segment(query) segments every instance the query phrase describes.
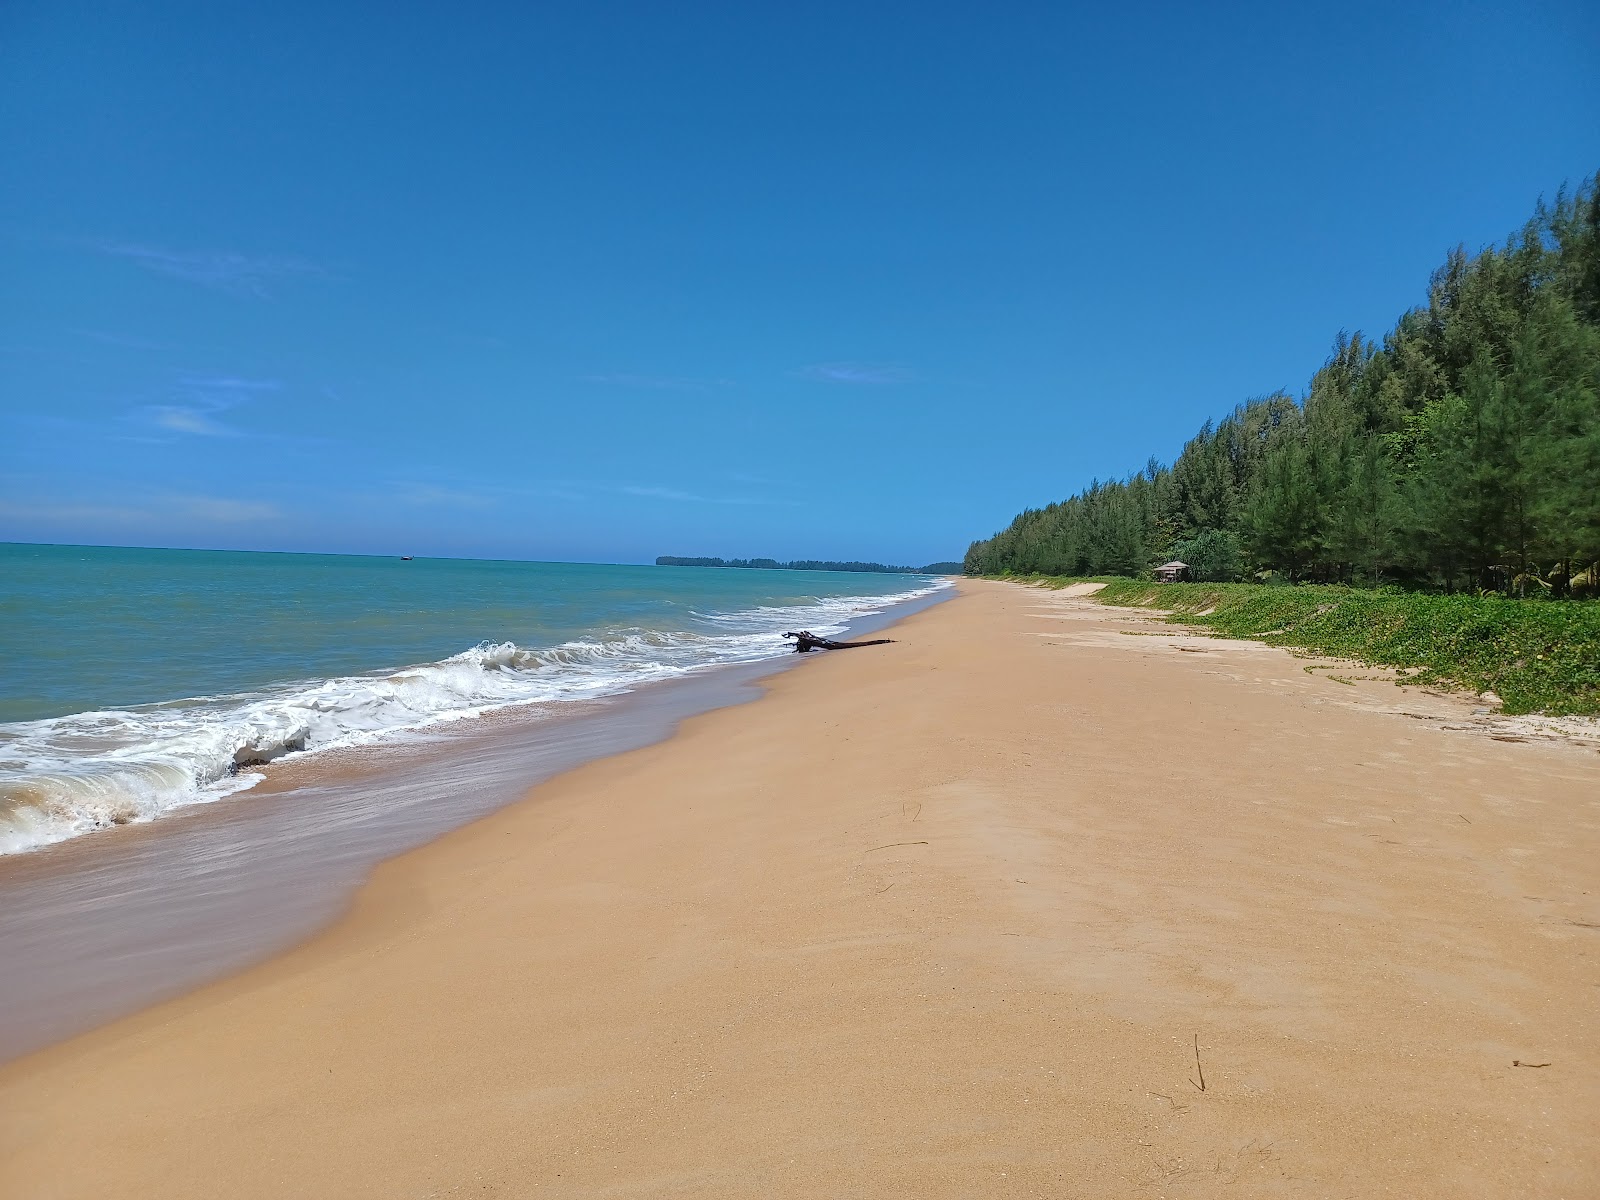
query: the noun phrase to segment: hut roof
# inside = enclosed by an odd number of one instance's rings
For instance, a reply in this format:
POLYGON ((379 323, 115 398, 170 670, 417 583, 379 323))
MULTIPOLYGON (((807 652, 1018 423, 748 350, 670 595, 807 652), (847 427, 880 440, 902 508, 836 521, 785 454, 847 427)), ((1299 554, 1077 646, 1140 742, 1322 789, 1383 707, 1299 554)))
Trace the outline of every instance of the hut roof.
POLYGON ((1164 564, 1156 569, 1165 570, 1179 570, 1188 569, 1188 564, 1175 560, 1164 564))

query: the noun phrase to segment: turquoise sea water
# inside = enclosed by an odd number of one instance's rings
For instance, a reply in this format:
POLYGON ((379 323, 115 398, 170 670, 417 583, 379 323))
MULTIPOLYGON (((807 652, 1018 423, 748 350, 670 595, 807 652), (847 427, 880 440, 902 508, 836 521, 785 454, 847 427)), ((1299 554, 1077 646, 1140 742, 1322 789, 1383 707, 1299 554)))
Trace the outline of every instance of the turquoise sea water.
POLYGON ((506 706, 605 698, 643 683, 783 653, 782 629, 807 628, 820 633, 941 585, 920 576, 589 565, 0 544, 0 852, 25 849, 113 824, 152 819, 174 808, 238 791, 255 780, 252 768, 283 755, 358 745, 506 706))

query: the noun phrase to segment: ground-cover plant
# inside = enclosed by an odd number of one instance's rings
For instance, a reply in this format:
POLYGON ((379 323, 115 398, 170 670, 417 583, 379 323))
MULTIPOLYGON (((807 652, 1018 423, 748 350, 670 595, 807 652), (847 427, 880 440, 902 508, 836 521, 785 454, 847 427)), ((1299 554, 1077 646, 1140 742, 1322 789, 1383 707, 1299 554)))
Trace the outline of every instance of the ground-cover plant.
MULTIPOLYGON (((1116 577, 1094 596, 1100 603, 1168 610, 1172 621, 1202 627, 1211 632, 1407 670, 1406 681, 1496 693, 1509 714, 1600 715, 1600 603, 1556 603, 1488 595, 1446 595, 1367 590, 1335 586, 1264 586, 1256 584, 1157 584, 1116 577)), ((1078 580, 1050 579, 1054 587, 1078 580)))

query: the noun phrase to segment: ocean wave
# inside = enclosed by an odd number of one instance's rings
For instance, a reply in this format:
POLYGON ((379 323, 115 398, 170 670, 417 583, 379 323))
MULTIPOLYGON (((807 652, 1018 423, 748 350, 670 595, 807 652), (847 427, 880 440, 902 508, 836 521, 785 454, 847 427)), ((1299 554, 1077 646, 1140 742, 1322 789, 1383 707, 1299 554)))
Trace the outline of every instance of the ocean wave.
POLYGON ((254 769, 287 756, 370 744, 436 725, 514 706, 605 698, 653 681, 674 678, 720 665, 761 660, 787 651, 775 635, 783 629, 806 628, 825 634, 840 632, 848 621, 947 588, 943 582, 891 595, 818 598, 807 604, 692 614, 693 630, 612 629, 555 646, 526 648, 511 642, 481 644, 442 660, 387 672, 284 685, 244 694, 200 698, 0 725, 0 854, 24 851, 116 825, 150 821, 181 807, 217 800, 250 787, 263 777, 254 769))

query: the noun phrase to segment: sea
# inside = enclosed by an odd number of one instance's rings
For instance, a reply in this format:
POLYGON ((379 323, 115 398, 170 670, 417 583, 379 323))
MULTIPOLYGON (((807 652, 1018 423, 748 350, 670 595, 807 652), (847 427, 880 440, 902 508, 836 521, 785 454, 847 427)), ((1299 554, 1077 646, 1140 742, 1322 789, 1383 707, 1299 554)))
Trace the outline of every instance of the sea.
POLYGON ((16 853, 121 825, 146 822, 248 789, 262 779, 260 768, 281 759, 391 741, 420 730, 516 706, 597 700, 659 681, 784 654, 783 630, 839 633, 851 619, 930 594, 944 585, 933 578, 885 574, 593 565, 529 562, 3 544, 0 555, 0 853, 16 853))
POLYGON ((11 1059, 246 966, 300 940, 339 915, 375 864, 518 800, 535 784, 581 763, 662 740, 686 717, 760 696, 760 679, 802 661, 781 633, 803 629, 826 636, 866 634, 951 594, 949 580, 914 575, 0 544, 0 963, 0 1061, 11 1059))

